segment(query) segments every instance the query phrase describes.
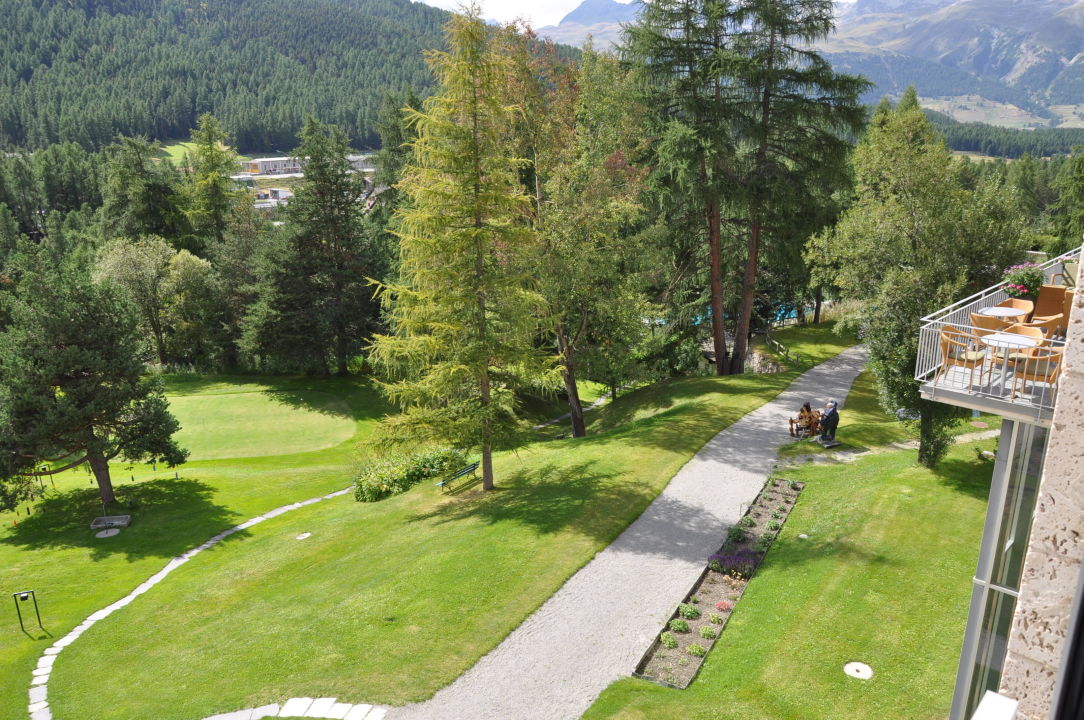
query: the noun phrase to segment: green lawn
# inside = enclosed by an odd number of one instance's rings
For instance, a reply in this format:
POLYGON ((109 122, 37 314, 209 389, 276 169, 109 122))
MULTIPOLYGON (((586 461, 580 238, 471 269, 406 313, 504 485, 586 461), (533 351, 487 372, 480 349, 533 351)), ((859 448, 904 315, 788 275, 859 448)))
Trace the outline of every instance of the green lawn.
MULTIPOLYGON (((630 393, 592 418, 594 435, 582 440, 548 440, 497 458, 498 491, 485 494, 472 489, 449 499, 428 484, 380 503, 363 506, 344 496, 257 525, 192 560, 130 606, 93 627, 61 655, 50 682, 50 700, 57 717, 187 719, 304 695, 393 704, 425 698, 457 677, 496 644, 643 510, 681 465, 715 432, 777 395, 795 374, 676 381, 630 393)), ((0 546, 0 553, 25 564, 14 577, 41 577, 49 629, 58 637, 88 614, 127 593, 173 555, 258 512, 345 485, 351 442, 327 450, 300 454, 195 462, 183 469, 180 480, 164 482, 161 503, 151 494, 141 501, 136 524, 107 546, 90 539, 82 520, 65 527, 61 539, 47 527, 59 522, 60 507, 0 546)), ((11 718, 19 716, 31 667, 47 642, 22 639, 0 649, 7 668, 3 697, 15 699, 11 718)), ((848 343, 828 336, 820 357, 831 357, 848 343)), ((93 515, 87 499, 80 512, 93 515)))
POLYGON ((684 692, 633 679, 619 681, 606 690, 584 717, 588 720, 605 718, 665 720, 882 720, 886 718, 937 720, 947 715, 982 528, 992 464, 976 460, 975 445, 957 446, 935 472, 918 467, 914 450, 871 455, 851 464, 806 466, 784 472, 781 476, 807 483, 799 502, 694 683, 684 692), (876 676, 866 683, 843 675, 842 665, 855 660, 871 664, 876 676))
MULTIPOLYGON (((210 381, 188 377, 166 379, 170 395, 194 396, 202 385, 213 408, 217 396, 240 398, 236 391, 263 392, 276 400, 268 407, 285 426, 330 408, 346 409, 351 432, 347 441, 321 451, 238 459, 190 462, 174 471, 162 467, 111 465, 121 499, 136 498, 135 524, 110 540, 96 540, 87 525, 101 510, 95 489, 82 469, 55 476, 56 489, 30 514, 0 513, 0 586, 6 594, 24 588, 37 590, 47 634, 31 627, 30 637, 21 634, 13 616, 0 640, 0 719, 25 720, 28 677, 43 649, 91 614, 126 594, 175 556, 234 524, 276 506, 346 487, 357 443, 367 437, 388 406, 365 382, 350 380, 273 380, 264 382, 228 377, 210 381), (306 406, 306 399, 313 399, 316 405, 306 406)), ((263 443, 260 427, 219 423, 217 430, 211 429, 202 437, 221 449, 231 442, 254 447, 263 443)), ((183 426, 195 427, 200 420, 180 404, 175 410, 183 426)), ((99 717, 102 696, 96 694, 98 706, 83 717, 99 717)), ((206 454, 200 446, 190 446, 195 457, 206 454)), ((244 544, 240 532, 226 543, 244 544)), ((335 428, 343 420, 335 415, 335 428)), ((149 717, 140 712, 130 717, 149 717)))

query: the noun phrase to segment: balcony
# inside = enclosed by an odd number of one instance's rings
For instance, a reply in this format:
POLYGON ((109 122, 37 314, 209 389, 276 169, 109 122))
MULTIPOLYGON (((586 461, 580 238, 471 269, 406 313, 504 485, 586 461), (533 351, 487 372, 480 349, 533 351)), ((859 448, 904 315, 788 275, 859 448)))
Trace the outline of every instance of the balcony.
POLYGON ((926 399, 999 415, 1008 419, 1049 427, 1056 398, 1065 331, 1068 326, 1068 302, 1055 302, 1061 292, 1073 293, 1082 248, 1041 264, 1048 286, 1037 303, 1034 317, 1019 308, 1003 307, 1011 299, 1001 285, 994 286, 923 318, 921 324, 915 379, 921 383, 920 394, 926 399), (1050 309, 1056 305, 1064 309, 1064 318, 1049 320, 1043 328, 1037 325, 1040 316, 1049 317, 1056 314, 1050 309))

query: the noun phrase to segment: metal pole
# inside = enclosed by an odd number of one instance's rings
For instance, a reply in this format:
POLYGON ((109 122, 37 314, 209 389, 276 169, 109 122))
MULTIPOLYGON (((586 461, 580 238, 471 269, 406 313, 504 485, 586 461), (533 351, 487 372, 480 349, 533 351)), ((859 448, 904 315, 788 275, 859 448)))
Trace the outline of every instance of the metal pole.
POLYGON ((36 597, 36 592, 30 590, 30 593, 33 599, 36 614, 38 623, 40 628, 44 629, 44 627, 41 620, 40 613, 36 597))
POLYGON ((19 606, 18 593, 13 593, 12 597, 15 604, 20 625, 21 629, 25 633, 25 628, 21 614, 21 610, 19 606))

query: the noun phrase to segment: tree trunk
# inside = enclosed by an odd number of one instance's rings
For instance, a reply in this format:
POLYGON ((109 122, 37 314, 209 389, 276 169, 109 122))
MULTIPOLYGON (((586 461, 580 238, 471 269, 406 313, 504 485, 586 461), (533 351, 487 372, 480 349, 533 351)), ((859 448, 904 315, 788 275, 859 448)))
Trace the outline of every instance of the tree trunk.
POLYGON ((87 455, 87 460, 92 470, 99 487, 100 495, 103 505, 109 506, 115 499, 115 495, 111 481, 108 461, 98 450, 88 450, 87 455))
POLYGON ((559 353, 562 365, 562 373, 569 405, 573 436, 578 438, 586 435, 583 407, 579 395, 572 349, 567 339, 567 334, 563 325, 558 324, 556 331, 559 353))
POLYGON ((340 376, 348 376, 348 353, 346 347, 345 329, 339 328, 336 331, 336 358, 337 374, 340 376))
POLYGON ((730 373, 738 374, 744 372, 744 362, 754 301, 759 247, 760 223, 755 211, 749 232, 748 255, 743 276, 739 315, 736 325, 734 343, 730 366, 730 373))
POLYGON ((492 447, 489 443, 482 446, 482 486, 483 490, 490 490, 494 489, 494 479, 492 461, 492 447))
POLYGON ((710 283, 711 291, 710 304, 712 316, 712 328, 716 375, 724 375, 728 373, 722 290, 721 238, 720 221, 720 211, 718 202, 713 200, 709 203, 708 212, 710 259, 710 283))
POLYGON ((823 298, 822 288, 818 287, 815 294, 815 301, 813 323, 816 324, 820 323, 823 298))

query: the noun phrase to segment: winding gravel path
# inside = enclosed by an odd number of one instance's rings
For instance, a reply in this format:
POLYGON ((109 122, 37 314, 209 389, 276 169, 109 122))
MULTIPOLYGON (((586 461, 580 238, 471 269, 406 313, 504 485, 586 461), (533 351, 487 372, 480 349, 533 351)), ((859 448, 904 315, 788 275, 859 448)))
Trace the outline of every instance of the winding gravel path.
MULTIPOLYGON (((805 373, 773 401, 752 412, 715 436, 681 469, 642 515, 498 646, 459 679, 424 703, 394 709, 340 702, 335 698, 292 698, 284 703, 223 713, 204 720, 254 720, 267 717, 310 717, 353 720, 453 720, 555 720, 578 718, 609 683, 631 672, 677 601, 702 572, 707 556, 721 545, 726 532, 762 488, 780 446, 788 441, 787 420, 805 400, 843 399, 867 358, 864 348, 855 347, 805 373), (598 615, 601 607, 608 608, 605 619, 598 615)), ((271 510, 225 531, 177 557, 126 596, 90 616, 45 651, 32 674, 27 707, 31 720, 53 720, 46 693, 53 666, 60 652, 92 626, 128 605, 194 556, 239 531, 301 507, 346 494, 349 488, 271 510)))
POLYGON ((566 582, 545 604, 464 675, 424 703, 388 710, 387 720, 571 720, 579 717, 611 682, 630 674, 679 600, 702 572, 707 556, 719 548, 727 532, 760 491, 774 463, 778 448, 789 440, 787 421, 805 401, 822 404, 826 398, 843 399, 868 358, 865 348, 855 347, 803 374, 777 398, 740 419, 710 440, 675 476, 646 511, 613 542, 566 582))

